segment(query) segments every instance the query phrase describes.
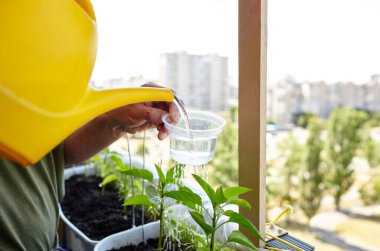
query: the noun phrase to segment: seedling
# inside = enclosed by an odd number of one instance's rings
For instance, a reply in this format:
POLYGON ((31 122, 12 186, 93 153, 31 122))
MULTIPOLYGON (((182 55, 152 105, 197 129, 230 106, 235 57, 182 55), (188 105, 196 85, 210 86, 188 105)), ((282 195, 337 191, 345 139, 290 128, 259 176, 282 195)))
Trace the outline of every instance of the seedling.
MULTIPOLYGON (((224 210, 225 207, 229 205, 237 205, 248 210, 251 210, 251 205, 246 200, 237 198, 240 195, 249 192, 250 189, 238 186, 224 189, 220 186, 215 190, 204 180, 200 176, 193 174, 194 178, 204 191, 212 204, 212 209, 203 205, 202 201, 197 200, 193 202, 196 206, 194 211, 194 208, 189 212, 194 221, 199 225, 204 232, 207 240, 200 242, 201 246, 197 251, 210 251, 219 250, 229 246, 230 243, 237 243, 254 250, 258 250, 252 242, 241 232, 237 230, 232 231, 225 243, 216 243, 215 236, 216 231, 225 224, 230 223, 236 223, 248 230, 252 235, 259 239, 264 240, 252 222, 242 215, 231 210, 224 210), (228 216, 227 220, 220 222, 221 216, 228 216), (208 221, 212 224, 207 223, 208 221)), ((192 192, 193 196, 197 195, 192 192)))
POLYGON ((125 206, 130 205, 141 205, 149 207, 157 214, 160 221, 159 238, 157 250, 162 251, 163 249, 165 218, 164 216, 170 206, 174 205, 175 203, 168 205, 165 202, 166 199, 170 198, 190 204, 202 204, 200 196, 196 194, 184 187, 180 187, 178 191, 170 191, 167 189, 169 184, 178 185, 178 172, 175 166, 170 168, 165 175, 160 166, 155 165, 158 176, 158 180, 156 182, 152 173, 145 169, 131 169, 122 173, 138 178, 144 179, 150 183, 146 188, 146 194, 141 194, 133 196, 126 201, 123 205, 125 206))

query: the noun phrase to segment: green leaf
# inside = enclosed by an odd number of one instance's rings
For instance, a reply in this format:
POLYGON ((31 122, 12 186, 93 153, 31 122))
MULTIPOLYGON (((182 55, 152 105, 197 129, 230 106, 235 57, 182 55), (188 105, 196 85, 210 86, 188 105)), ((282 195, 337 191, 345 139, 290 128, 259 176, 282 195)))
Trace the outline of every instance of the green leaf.
POLYGON ((199 213, 194 211, 190 211, 190 214, 192 217, 204 231, 207 236, 213 232, 215 231, 214 228, 207 223, 206 222, 202 214, 199 213))
POLYGON ((208 251, 211 249, 209 248, 204 247, 200 247, 196 249, 198 250, 196 251, 208 251))
POLYGON ((195 236, 196 240, 200 243, 202 244, 200 245, 204 246, 199 248, 196 250, 201 250, 203 249, 201 248, 206 248, 204 249, 203 250, 209 251, 210 250, 205 247, 207 246, 207 242, 202 236, 196 235, 195 236))
POLYGON ((224 196, 228 199, 230 199, 236 197, 240 195, 248 192, 252 190, 244 187, 236 186, 235 187, 231 187, 224 190, 224 196))
POLYGON ((219 186, 216 191, 215 202, 216 205, 219 205, 226 202, 227 200, 224 195, 223 189, 222 186, 219 186))
POLYGON ((236 223, 245 228, 253 235, 258 238, 259 238, 264 241, 264 240, 260 233, 251 221, 250 221, 244 216, 238 213, 231 210, 228 210, 223 213, 223 214, 231 218, 226 222, 232 222, 236 223))
POLYGON ((138 205, 151 206, 152 204, 152 203, 145 194, 138 194, 140 195, 136 195, 130 198, 122 204, 124 205, 122 206, 134 205, 138 205))
POLYGON ((241 232, 237 230, 233 230, 235 231, 232 231, 228 238, 228 242, 234 242, 240 244, 244 246, 252 249, 258 251, 258 250, 252 242, 241 232))
POLYGON ((189 193, 194 193, 191 189, 185 186, 180 186, 178 190, 180 191, 191 192, 189 193))
POLYGON ((177 191, 173 191, 165 192, 164 195, 166 197, 172 198, 180 202, 191 203, 198 205, 202 205, 202 201, 201 197, 193 192, 184 191, 179 190, 177 191))
POLYGON ((117 156, 114 155, 110 157, 110 159, 114 164, 116 166, 124 166, 124 164, 121 158, 117 156))
POLYGON ((160 183, 165 184, 166 184, 166 181, 165 176, 163 172, 161 167, 156 164, 155 165, 157 172, 157 173, 159 177, 160 183))
POLYGON ((174 181, 174 167, 173 167, 169 169, 166 174, 166 184, 173 183, 174 181))
POLYGON ((161 200, 161 199, 155 186, 151 185, 150 185, 146 187, 145 192, 148 198, 153 204, 158 204, 156 205, 160 204, 161 200))
POLYGON ((132 169, 128 166, 122 165, 124 166, 117 166, 116 169, 118 172, 122 173, 126 171, 132 169))
POLYGON ((153 174, 149 171, 145 169, 137 169, 133 168, 135 169, 130 169, 125 171, 121 171, 121 173, 132 176, 143 179, 147 180, 151 182, 153 182, 153 174))
POLYGON ((102 187, 114 181, 118 180, 118 176, 115 174, 111 174, 107 176, 102 180, 102 181, 100 185, 102 187))
POLYGON ((249 202, 243 199, 236 199, 229 201, 228 205, 229 204, 234 204, 239 206, 248 210, 251 210, 252 208, 252 207, 249 202))
POLYGON ((206 193, 213 204, 215 204, 216 200, 216 196, 215 192, 211 186, 199 176, 195 174, 192 174, 195 179, 202 188, 206 193))
MULTIPOLYGON (((184 202, 183 200, 181 203, 186 206, 190 209, 197 211, 198 211, 197 209, 198 207, 196 206, 200 206, 203 204, 199 204, 188 202, 184 202)), ((185 186, 180 186, 178 190, 178 191, 182 191, 191 193, 195 194, 192 190, 185 186)), ((196 195, 198 195, 197 193, 196 195)))

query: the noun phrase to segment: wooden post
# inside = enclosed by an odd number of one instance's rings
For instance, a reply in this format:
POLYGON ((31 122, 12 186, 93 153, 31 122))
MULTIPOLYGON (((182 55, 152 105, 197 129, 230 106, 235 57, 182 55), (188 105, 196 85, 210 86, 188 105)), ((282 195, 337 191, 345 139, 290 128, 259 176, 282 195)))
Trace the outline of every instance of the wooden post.
MULTIPOLYGON (((243 214, 251 220, 264 236, 265 229, 266 211, 265 159, 266 147, 265 139, 266 137, 266 51, 267 45, 266 41, 267 35, 267 0, 239 0, 239 185, 253 189, 253 191, 242 197, 250 202, 253 207, 252 211, 248 212, 244 209, 240 209, 243 214)), ((262 246, 264 243, 254 240, 255 244, 262 246)))

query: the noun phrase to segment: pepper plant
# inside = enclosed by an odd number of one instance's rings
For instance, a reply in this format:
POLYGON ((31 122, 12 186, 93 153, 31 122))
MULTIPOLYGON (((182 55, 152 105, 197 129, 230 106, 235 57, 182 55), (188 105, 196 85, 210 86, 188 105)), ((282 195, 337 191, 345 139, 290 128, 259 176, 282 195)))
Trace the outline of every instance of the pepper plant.
POLYGON ((197 182, 205 192, 213 207, 207 207, 201 202, 195 203, 197 207, 194 207, 198 210, 190 210, 189 212, 194 221, 201 227, 204 232, 206 237, 205 240, 200 242, 201 246, 197 251, 203 251, 210 250, 208 251, 220 250, 228 247, 230 243, 237 243, 254 250, 258 250, 252 242, 243 233, 238 230, 233 230, 225 243, 216 243, 216 231, 224 225, 228 223, 236 223, 240 226, 246 228, 254 237, 264 240, 257 229, 252 222, 242 215, 232 210, 224 210, 225 207, 229 205, 237 205, 248 210, 251 210, 251 205, 246 200, 237 198, 240 195, 248 192, 251 190, 246 188, 237 186, 224 189, 221 185, 215 190, 204 180, 199 176, 193 173, 193 176, 197 182), (221 221, 222 216, 226 216, 227 220, 221 221))
POLYGON ((165 219, 164 216, 169 207, 175 204, 175 202, 169 204, 165 203, 165 199, 171 198, 180 201, 189 205, 189 206, 202 203, 200 196, 194 193, 189 189, 185 187, 181 187, 176 191, 172 191, 168 190, 169 185, 173 185, 178 188, 179 180, 177 175, 179 170, 175 167, 169 169, 166 174, 162 170, 161 166, 155 165, 158 176, 158 180, 154 180, 153 174, 149 171, 145 169, 132 169, 124 171, 123 173, 138 178, 144 179, 150 183, 146 188, 146 193, 133 196, 125 201, 123 206, 134 205, 141 205, 153 208, 153 211, 157 214, 160 221, 159 238, 157 250, 162 251, 163 247, 165 219))

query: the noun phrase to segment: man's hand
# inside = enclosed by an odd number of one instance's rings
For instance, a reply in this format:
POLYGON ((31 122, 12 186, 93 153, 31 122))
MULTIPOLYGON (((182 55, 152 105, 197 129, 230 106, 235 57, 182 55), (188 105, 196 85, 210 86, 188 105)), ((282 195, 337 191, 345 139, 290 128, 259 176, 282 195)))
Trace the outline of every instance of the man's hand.
MULTIPOLYGON (((146 102, 144 103, 131 104, 110 111, 92 120, 77 130, 64 141, 65 147, 65 159, 66 165, 78 163, 84 161, 100 151, 127 133, 134 133, 153 128, 157 128, 158 132, 158 137, 161 141, 168 135, 167 131, 162 121, 162 117, 167 113, 172 121, 177 121, 180 116, 177 106, 172 102, 146 102)), ((152 83, 149 83, 142 86, 145 87, 162 87, 152 83)))
MULTIPOLYGON (((146 102, 144 103, 140 103, 127 105, 113 110, 103 115, 105 119, 109 121, 112 125, 114 131, 125 132, 133 134, 137 132, 152 128, 157 128, 158 132, 158 138, 161 140, 165 138, 168 134, 166 129, 162 121, 162 117, 168 112, 171 120, 175 122, 178 121, 180 115, 177 106, 172 102, 146 102)), ((152 83, 151 83, 143 85, 145 87, 161 87, 157 85, 152 83)))

